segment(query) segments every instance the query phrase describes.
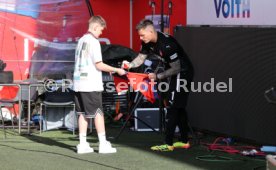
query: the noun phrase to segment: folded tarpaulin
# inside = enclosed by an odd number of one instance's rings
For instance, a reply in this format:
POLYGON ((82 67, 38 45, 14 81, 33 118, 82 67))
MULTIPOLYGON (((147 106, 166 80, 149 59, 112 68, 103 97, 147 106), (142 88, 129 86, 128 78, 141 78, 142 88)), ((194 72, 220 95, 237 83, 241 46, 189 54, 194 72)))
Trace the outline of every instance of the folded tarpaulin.
POLYGON ((152 81, 148 78, 148 74, 142 73, 137 73, 129 72, 124 76, 122 76, 114 75, 114 82, 117 93, 120 94, 124 91, 126 91, 129 89, 125 88, 129 85, 133 88, 133 90, 141 92, 147 99, 149 101, 152 103, 156 102, 155 101, 154 91, 154 82, 152 81))
POLYGON ((117 91, 118 95, 125 94, 128 90, 129 82, 128 78, 124 75, 125 76, 119 76, 118 74, 114 74, 113 77, 114 82, 116 91, 117 91))

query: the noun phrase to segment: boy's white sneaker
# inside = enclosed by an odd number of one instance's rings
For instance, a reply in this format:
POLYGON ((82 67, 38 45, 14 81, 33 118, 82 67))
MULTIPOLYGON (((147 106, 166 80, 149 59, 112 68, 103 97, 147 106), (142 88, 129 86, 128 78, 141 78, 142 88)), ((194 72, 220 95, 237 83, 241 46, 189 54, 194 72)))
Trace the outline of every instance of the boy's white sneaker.
POLYGON ((87 141, 85 144, 78 144, 77 147, 77 153, 80 154, 90 153, 94 152, 93 147, 92 149, 87 141))
POLYGON ((108 153, 116 153, 117 152, 116 148, 114 148, 112 147, 110 142, 108 141, 104 142, 103 142, 99 144, 99 153, 105 154, 108 153))

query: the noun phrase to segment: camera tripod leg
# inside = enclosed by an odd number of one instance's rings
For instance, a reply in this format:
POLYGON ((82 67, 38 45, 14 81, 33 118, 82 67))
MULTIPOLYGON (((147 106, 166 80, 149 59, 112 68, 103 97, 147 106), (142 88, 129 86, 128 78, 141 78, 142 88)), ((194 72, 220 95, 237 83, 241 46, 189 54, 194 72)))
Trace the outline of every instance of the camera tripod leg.
POLYGON ((143 98, 143 96, 140 92, 139 96, 140 95, 137 101, 129 114, 128 118, 126 120, 120 130, 116 137, 112 138, 114 139, 118 139, 126 127, 128 122, 129 122, 130 118, 134 118, 140 121, 148 127, 154 131, 157 132, 154 128, 149 125, 144 121, 137 117, 133 115, 134 112, 140 103, 143 98))

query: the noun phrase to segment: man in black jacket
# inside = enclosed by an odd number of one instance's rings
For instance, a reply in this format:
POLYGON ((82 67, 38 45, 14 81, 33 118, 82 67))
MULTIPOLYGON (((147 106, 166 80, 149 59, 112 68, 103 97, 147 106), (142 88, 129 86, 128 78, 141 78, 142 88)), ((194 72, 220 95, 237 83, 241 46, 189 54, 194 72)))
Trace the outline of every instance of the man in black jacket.
POLYGON ((191 147, 188 141, 188 130, 187 115, 185 107, 187 103, 190 86, 193 76, 193 67, 188 57, 181 46, 179 44, 172 36, 156 31, 154 27, 153 22, 149 20, 143 20, 136 26, 141 42, 142 40, 142 46, 139 54, 133 61, 129 63, 126 61, 123 62, 125 67, 129 69, 138 67, 143 64, 148 55, 153 55, 158 56, 163 62, 165 66, 164 72, 158 73, 149 73, 148 77, 156 81, 160 80, 169 79, 169 89, 167 92, 167 96, 168 102, 166 120, 166 129, 165 144, 155 146, 151 147, 152 150, 157 151, 172 151, 176 148, 187 148, 191 147), (178 126, 180 130, 181 136, 180 141, 174 143, 173 140, 174 135, 176 126, 178 126), (183 86, 183 82, 186 83, 186 87, 181 89, 180 85, 181 82, 183 86))

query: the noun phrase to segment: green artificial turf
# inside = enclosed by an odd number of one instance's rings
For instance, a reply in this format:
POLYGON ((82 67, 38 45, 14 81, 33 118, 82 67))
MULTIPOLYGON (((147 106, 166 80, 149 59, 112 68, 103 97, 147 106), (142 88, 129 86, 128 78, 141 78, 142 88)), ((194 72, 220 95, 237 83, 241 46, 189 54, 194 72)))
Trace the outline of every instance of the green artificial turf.
MULTIPOLYGON (((78 143, 78 136, 73 136, 72 132, 64 130, 52 130, 44 132, 40 135, 36 131, 31 135, 19 135, 11 130, 8 130, 6 139, 3 139, 3 131, 1 127, 0 132, 0 170, 40 170, 44 169, 51 170, 73 170, 116 169, 123 169, 127 170, 131 169, 168 170, 175 170, 179 169, 184 170, 206 169, 211 170, 260 170, 265 169, 265 160, 253 157, 247 157, 239 155, 233 155, 217 151, 208 151, 203 145, 193 145, 193 147, 187 150, 183 149, 176 149, 172 152, 153 152, 149 149, 151 145, 162 144, 163 135, 153 132, 135 132, 125 129, 120 137, 115 140, 111 140, 112 144, 116 147, 118 152, 115 154, 98 154, 98 141, 95 130, 88 137, 88 141, 94 149, 96 153, 77 155, 75 147, 78 143), (216 157, 224 157, 228 159, 217 160, 215 159, 208 160, 198 159, 208 155, 212 155, 216 157)), ((107 136, 109 137, 117 135, 120 129, 115 127, 109 127, 107 130, 107 136)), ((207 140, 207 137, 202 139, 202 141, 207 140)))

